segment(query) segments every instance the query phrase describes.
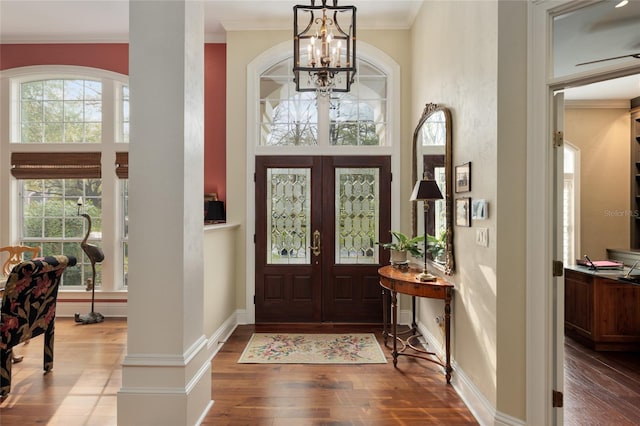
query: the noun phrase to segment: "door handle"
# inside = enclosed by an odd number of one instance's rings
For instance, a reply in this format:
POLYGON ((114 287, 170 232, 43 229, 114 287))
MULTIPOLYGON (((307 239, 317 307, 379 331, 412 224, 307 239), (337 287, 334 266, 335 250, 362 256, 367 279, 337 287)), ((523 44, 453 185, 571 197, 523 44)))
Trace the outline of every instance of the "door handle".
POLYGON ((318 256, 320 255, 321 251, 320 232, 316 229, 313 234, 313 246, 308 247, 312 250, 313 255, 318 256))

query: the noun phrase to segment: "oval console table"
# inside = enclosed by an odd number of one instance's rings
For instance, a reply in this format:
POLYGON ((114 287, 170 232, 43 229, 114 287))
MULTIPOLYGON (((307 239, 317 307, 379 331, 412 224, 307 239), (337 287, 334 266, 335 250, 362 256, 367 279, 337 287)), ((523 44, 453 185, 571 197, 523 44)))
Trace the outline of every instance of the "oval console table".
POLYGON ((389 265, 380 268, 378 271, 383 294, 383 334, 385 346, 387 345, 387 338, 390 334, 393 339, 393 346, 392 353, 394 366, 397 366, 397 358, 401 355, 424 359, 444 367, 447 383, 450 383, 452 369, 450 362, 450 324, 451 310, 450 306, 453 294, 454 285, 440 278, 430 282, 420 282, 417 277, 422 272, 413 269, 402 270, 389 265), (413 343, 420 336, 415 321, 415 297, 431 298, 444 300, 445 355, 445 362, 441 361, 435 353, 427 351, 413 343), (410 329, 407 333, 409 337, 404 339, 399 336, 397 330, 397 293, 412 295, 413 322, 410 329), (389 333, 389 320, 388 316, 389 296, 391 297, 391 333, 389 333), (406 348, 411 348, 414 352, 406 352, 406 348), (398 351, 398 341, 402 346, 398 351))

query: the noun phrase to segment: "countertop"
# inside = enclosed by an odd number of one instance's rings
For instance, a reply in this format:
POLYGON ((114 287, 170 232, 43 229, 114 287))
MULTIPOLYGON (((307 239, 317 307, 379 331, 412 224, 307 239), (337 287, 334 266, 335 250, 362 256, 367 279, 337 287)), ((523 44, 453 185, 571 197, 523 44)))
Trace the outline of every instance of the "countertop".
POLYGON ((621 269, 601 269, 595 270, 589 267, 580 265, 571 265, 569 266, 565 266, 565 269, 571 270, 582 273, 601 277, 630 283, 631 284, 640 285, 640 266, 635 268, 633 274, 632 272, 631 277, 635 278, 638 282, 623 279, 619 278, 625 276, 629 272, 630 268, 625 266, 621 269))

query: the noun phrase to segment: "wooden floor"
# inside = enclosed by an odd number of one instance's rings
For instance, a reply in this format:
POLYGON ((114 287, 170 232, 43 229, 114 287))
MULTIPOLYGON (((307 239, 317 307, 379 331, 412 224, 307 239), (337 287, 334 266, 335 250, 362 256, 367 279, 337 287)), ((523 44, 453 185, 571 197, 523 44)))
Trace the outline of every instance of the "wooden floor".
POLYGON ((384 364, 350 365, 236 364, 253 331, 274 332, 280 331, 313 333, 372 332, 379 334, 379 327, 363 326, 294 326, 240 326, 213 360, 213 397, 215 404, 203 424, 210 425, 418 425, 478 425, 474 418, 451 386, 447 384, 441 367, 407 357, 400 357, 397 371, 391 362, 384 364))
MULTIPOLYGON (((215 403, 204 421, 205 425, 470 425, 477 424, 451 386, 447 386, 438 365, 400 357, 397 371, 391 364, 339 366, 305 365, 257 365, 236 363, 252 332, 286 331, 297 332, 379 332, 371 327, 319 326, 271 327, 239 326, 214 359, 212 371, 212 397, 215 403)), ((103 324, 77 325, 70 319, 56 319, 55 364, 51 374, 42 375, 42 338, 38 337, 26 346, 19 346, 17 351, 26 357, 22 363, 14 365, 12 393, 0 405, 0 426, 56 425, 75 426, 116 425, 116 395, 121 386, 121 365, 126 349, 126 320, 108 319, 103 324)), ((566 347, 565 425, 640 425, 640 354, 592 353, 568 339, 566 347)))
POLYGON ((627 426, 635 426, 640 425, 640 352, 596 352, 567 337, 565 341, 565 385, 564 389, 565 403, 565 425, 576 426, 599 426, 604 425, 627 426))

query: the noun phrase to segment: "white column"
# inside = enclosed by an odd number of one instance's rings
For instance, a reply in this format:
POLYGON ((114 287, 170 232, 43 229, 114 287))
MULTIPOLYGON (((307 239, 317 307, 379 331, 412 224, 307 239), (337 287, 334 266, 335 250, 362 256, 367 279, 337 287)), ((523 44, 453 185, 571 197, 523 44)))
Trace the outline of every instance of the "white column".
POLYGON ((211 404, 211 358, 206 348, 206 339, 203 333, 203 219, 204 22, 202 2, 191 0, 130 1, 130 45, 131 141, 129 155, 129 282, 127 354, 123 363, 123 382, 118 397, 118 426, 162 425, 195 425, 206 414, 211 404))

